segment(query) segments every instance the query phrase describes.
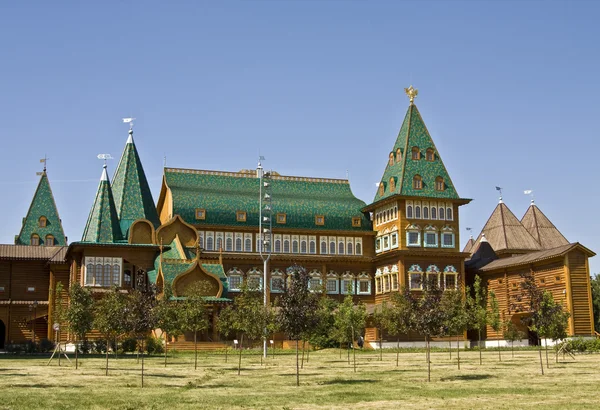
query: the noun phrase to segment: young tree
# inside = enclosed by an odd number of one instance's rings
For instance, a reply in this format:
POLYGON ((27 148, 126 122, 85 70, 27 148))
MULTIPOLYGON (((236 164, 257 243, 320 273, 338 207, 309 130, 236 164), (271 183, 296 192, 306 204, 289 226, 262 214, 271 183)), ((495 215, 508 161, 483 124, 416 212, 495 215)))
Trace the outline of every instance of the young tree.
POLYGON ((388 312, 386 323, 386 327, 390 335, 397 336, 396 368, 399 364, 399 348, 400 338, 402 334, 410 334, 411 331, 415 330, 415 320, 416 302, 410 290, 404 287, 399 293, 392 293, 391 298, 391 306, 388 312))
POLYGON ((94 327, 106 338, 106 371, 105 375, 108 376, 108 358, 109 348, 111 340, 115 340, 126 331, 128 313, 127 307, 126 294, 122 292, 115 286, 100 299, 95 303, 94 316, 94 327))
POLYGON ((336 311, 338 303, 333 299, 326 297, 318 297, 317 324, 313 331, 309 333, 308 341, 312 345, 319 348, 333 347, 336 345, 336 341, 333 337, 332 332, 335 320, 334 312, 336 311))
POLYGON ((504 339, 511 342, 511 350, 512 356, 514 359, 514 341, 521 340, 525 337, 525 333, 519 330, 515 323, 509 319, 504 322, 503 329, 503 335, 504 339))
POLYGON ((390 309, 385 301, 379 306, 376 306, 371 316, 371 320, 373 324, 378 331, 379 337, 379 344, 380 356, 379 360, 382 361, 382 355, 383 351, 382 346, 382 337, 383 331, 386 327, 388 321, 389 313, 390 309))
POLYGON ((206 292, 208 284, 201 282, 197 282, 187 287, 185 295, 185 300, 182 301, 180 314, 182 326, 182 330, 192 331, 194 335, 194 369, 197 370, 198 351, 197 350, 197 337, 198 333, 208 328, 207 312, 206 307, 206 303, 203 296, 206 292))
MULTIPOLYGON (((500 317, 499 306, 495 293, 492 290, 489 294, 489 325, 498 335, 501 329, 502 322, 500 317)), ((500 338, 498 338, 498 349, 499 361, 501 361, 500 338)))
POLYGON ((565 311, 561 305, 555 302, 551 293, 546 290, 542 290, 542 296, 541 313, 540 315, 542 319, 539 323, 538 330, 539 335, 545 339, 545 351, 547 368, 549 368, 548 351, 548 339, 551 339, 555 342, 566 337, 567 335, 569 313, 565 311))
POLYGON ((416 300, 415 328, 421 335, 425 336, 427 352, 428 376, 428 381, 431 381, 430 341, 433 338, 444 334, 444 323, 445 315, 441 308, 441 301, 442 293, 435 283, 429 282, 422 293, 421 297, 416 300))
POLYGON ((143 291, 134 288, 127 296, 126 302, 128 314, 126 324, 126 332, 142 343, 137 347, 141 353, 141 387, 144 388, 144 339, 156 325, 155 311, 154 309, 156 300, 154 291, 150 289, 143 291))
POLYGON ((488 315, 489 313, 487 307, 487 292, 485 286, 480 277, 476 274, 472 293, 468 287, 467 290, 467 308, 471 328, 478 331, 478 336, 479 358, 480 366, 482 363, 482 333, 486 328, 489 321, 488 315))
POLYGON ((600 274, 596 274, 590 278, 593 311, 595 322, 595 327, 596 331, 600 331, 600 274))
POLYGON ((87 333, 91 331, 94 318, 93 316, 94 300, 89 289, 81 286, 77 281, 71 284, 69 291, 69 304, 65 316, 69 328, 76 338, 75 359, 76 369, 78 369, 78 352, 79 348, 78 343, 84 340, 87 333))
POLYGON ((183 318, 183 304, 173 299, 172 289, 170 284, 166 284, 163 289, 163 293, 162 298, 158 300, 154 308, 155 312, 156 326, 161 329, 165 337, 164 362, 164 366, 167 367, 168 343, 169 337, 178 337, 182 332, 184 327, 183 318))
POLYGON ((309 334, 313 333, 319 324, 319 316, 323 314, 322 308, 319 304, 319 295, 309 289, 309 283, 310 277, 304 268, 298 265, 294 265, 288 269, 287 274, 292 276, 286 293, 280 298, 279 311, 277 317, 277 321, 281 330, 294 340, 296 345, 296 386, 299 386, 299 357, 298 346, 300 339, 309 334))
MULTIPOLYGON (((342 335, 346 334, 349 345, 353 347, 353 343, 356 337, 362 334, 365 328, 367 315, 365 306, 361 303, 356 305, 354 304, 352 295, 347 295, 339 306, 335 316, 334 329, 341 339, 342 335)), ((354 372, 356 372, 356 358, 355 349, 353 349, 354 367, 354 372)), ((350 351, 348 350, 348 355, 350 351)))
POLYGON ((459 370, 460 368, 460 356, 459 335, 464 333, 468 324, 468 317, 465 304, 465 298, 461 290, 448 289, 443 292, 441 302, 441 308, 444 313, 444 327, 450 339, 454 334, 457 339, 457 364, 459 370))

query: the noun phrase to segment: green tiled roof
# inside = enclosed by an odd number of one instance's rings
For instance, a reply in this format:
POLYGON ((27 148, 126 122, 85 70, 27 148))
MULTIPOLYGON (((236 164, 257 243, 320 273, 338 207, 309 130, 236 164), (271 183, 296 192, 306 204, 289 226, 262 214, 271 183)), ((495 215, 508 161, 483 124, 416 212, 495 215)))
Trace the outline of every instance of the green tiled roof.
MULTIPOLYGON (((163 254, 162 271, 165 282, 172 284, 176 277, 186 272, 193 266, 195 262, 186 263, 186 262, 171 262, 165 261, 165 254, 163 254)), ((218 264, 201 264, 201 267, 206 271, 218 277, 223 286, 222 296, 227 296, 228 292, 228 285, 226 276, 222 265, 218 264)), ((157 277, 157 273, 161 267, 160 260, 160 256, 155 259, 155 268, 151 276, 149 272, 149 278, 152 283, 156 283, 157 277)))
MULTIPOLYGON (((185 170, 167 168, 165 172, 165 181, 172 193, 174 215, 180 215, 187 223, 199 225, 216 225, 257 227, 259 217, 259 179, 252 173, 185 170), (198 208, 206 210, 206 219, 196 220, 194 211, 198 208), (246 222, 237 222, 236 211, 243 211, 247 213, 246 222)), ((271 181, 273 217, 277 213, 286 213, 286 225, 279 225, 273 221, 273 227, 298 228, 320 230, 344 230, 371 231, 370 221, 360 212, 366 204, 354 196, 347 180, 338 180, 311 178, 274 176, 271 181), (315 225, 315 215, 325 215, 325 225, 315 225), (352 217, 361 217, 361 227, 352 227, 352 217)))
POLYGON ((110 184, 108 178, 105 164, 96 197, 88 218, 83 234, 82 241, 101 243, 113 243, 123 239, 118 220, 117 213, 110 184))
POLYGON ((133 139, 133 131, 130 129, 130 135, 120 160, 113 179, 112 186, 113 195, 123 237, 127 239, 129 228, 134 221, 141 218, 149 220, 156 228, 160 225, 158 216, 149 186, 133 139))
POLYGON ((385 188, 382 196, 378 188, 373 203, 394 195, 413 196, 444 199, 460 199, 432 139, 416 106, 412 103, 408 109, 392 151, 394 158, 393 164, 389 165, 389 159, 381 181, 385 188), (421 176, 423 183, 423 189, 413 189, 413 178, 417 175, 421 176), (445 189, 441 191, 435 190, 435 181, 437 177, 443 177, 445 185, 445 189), (412 147, 418 147, 421 155, 419 160, 412 160, 412 147), (434 161, 426 161, 426 151, 429 147, 434 150, 434 161), (396 161, 397 148, 401 150, 401 162, 396 161), (391 190, 390 179, 394 178, 395 189, 391 190))
POLYGON ((22 227, 20 233, 15 239, 15 244, 20 245, 29 245, 32 234, 37 234, 40 238, 40 244, 43 245, 47 235, 52 235, 54 238, 54 245, 58 246, 62 246, 66 245, 66 239, 46 172, 44 171, 42 174, 33 198, 26 216, 23 221, 22 227), (42 215, 47 219, 46 227, 39 227, 39 220, 42 215))

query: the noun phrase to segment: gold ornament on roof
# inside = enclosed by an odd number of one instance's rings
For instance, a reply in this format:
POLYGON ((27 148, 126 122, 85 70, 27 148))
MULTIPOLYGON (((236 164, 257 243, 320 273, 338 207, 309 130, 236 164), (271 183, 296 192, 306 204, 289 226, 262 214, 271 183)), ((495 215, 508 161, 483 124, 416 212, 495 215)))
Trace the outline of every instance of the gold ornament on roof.
POLYGON ((411 84, 409 87, 404 89, 405 92, 408 97, 409 97, 411 105, 414 102, 414 98, 418 95, 418 89, 413 88, 413 87, 411 84))

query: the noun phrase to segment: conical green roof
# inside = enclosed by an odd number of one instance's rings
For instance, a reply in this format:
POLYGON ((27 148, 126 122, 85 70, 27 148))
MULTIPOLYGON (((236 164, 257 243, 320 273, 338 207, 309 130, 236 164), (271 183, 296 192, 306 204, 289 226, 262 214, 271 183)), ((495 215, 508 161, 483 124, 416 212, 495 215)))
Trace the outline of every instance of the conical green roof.
POLYGON ((133 139, 133 131, 130 130, 128 139, 113 179, 112 188, 113 195, 123 237, 127 238, 129 228, 134 221, 138 219, 147 219, 157 227, 160 225, 158 215, 146 177, 133 139))
POLYGON ((23 224, 20 233, 15 239, 15 244, 26 245, 31 244, 31 238, 34 234, 39 236, 39 241, 40 245, 44 245, 47 237, 51 234, 54 239, 53 245, 58 246, 62 246, 66 245, 66 239, 53 195, 46 172, 45 170, 42 174, 26 217, 23 220, 23 224), (45 224, 40 222, 41 217, 45 217, 45 224))
POLYGON ((392 150, 385 170, 381 180, 384 188, 382 193, 378 188, 373 203, 393 195, 412 196, 445 199, 460 199, 432 139, 416 106, 412 102, 409 107, 392 150), (422 189, 414 189, 413 184, 413 178, 417 175, 421 177, 423 182, 422 189), (439 177, 443 178, 444 184, 444 190, 436 190, 436 179, 439 177), (412 159, 412 147, 417 147, 420 154, 419 159, 412 159), (427 149, 433 150, 433 160, 427 160, 427 149))
POLYGON ((86 242, 107 243, 113 243, 123 238, 119 224, 117 213, 113 196, 105 165, 100 182, 94 204, 90 212, 83 235, 82 240, 86 242))

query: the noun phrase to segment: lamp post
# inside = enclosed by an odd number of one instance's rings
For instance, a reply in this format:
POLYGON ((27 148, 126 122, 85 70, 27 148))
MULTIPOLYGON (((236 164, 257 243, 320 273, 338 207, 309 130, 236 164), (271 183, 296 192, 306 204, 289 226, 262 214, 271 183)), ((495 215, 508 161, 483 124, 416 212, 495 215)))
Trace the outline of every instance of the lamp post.
MULTIPOLYGON (((259 240, 257 244, 260 256, 263 261, 263 299, 265 310, 268 302, 268 287, 267 283, 268 277, 267 273, 268 263, 272 253, 272 249, 271 244, 272 240, 272 213, 271 180, 271 172, 264 172, 260 161, 265 159, 261 155, 257 168, 257 176, 259 179, 259 240)), ((266 329, 265 327, 263 339, 263 357, 267 359, 268 350, 266 329)))

